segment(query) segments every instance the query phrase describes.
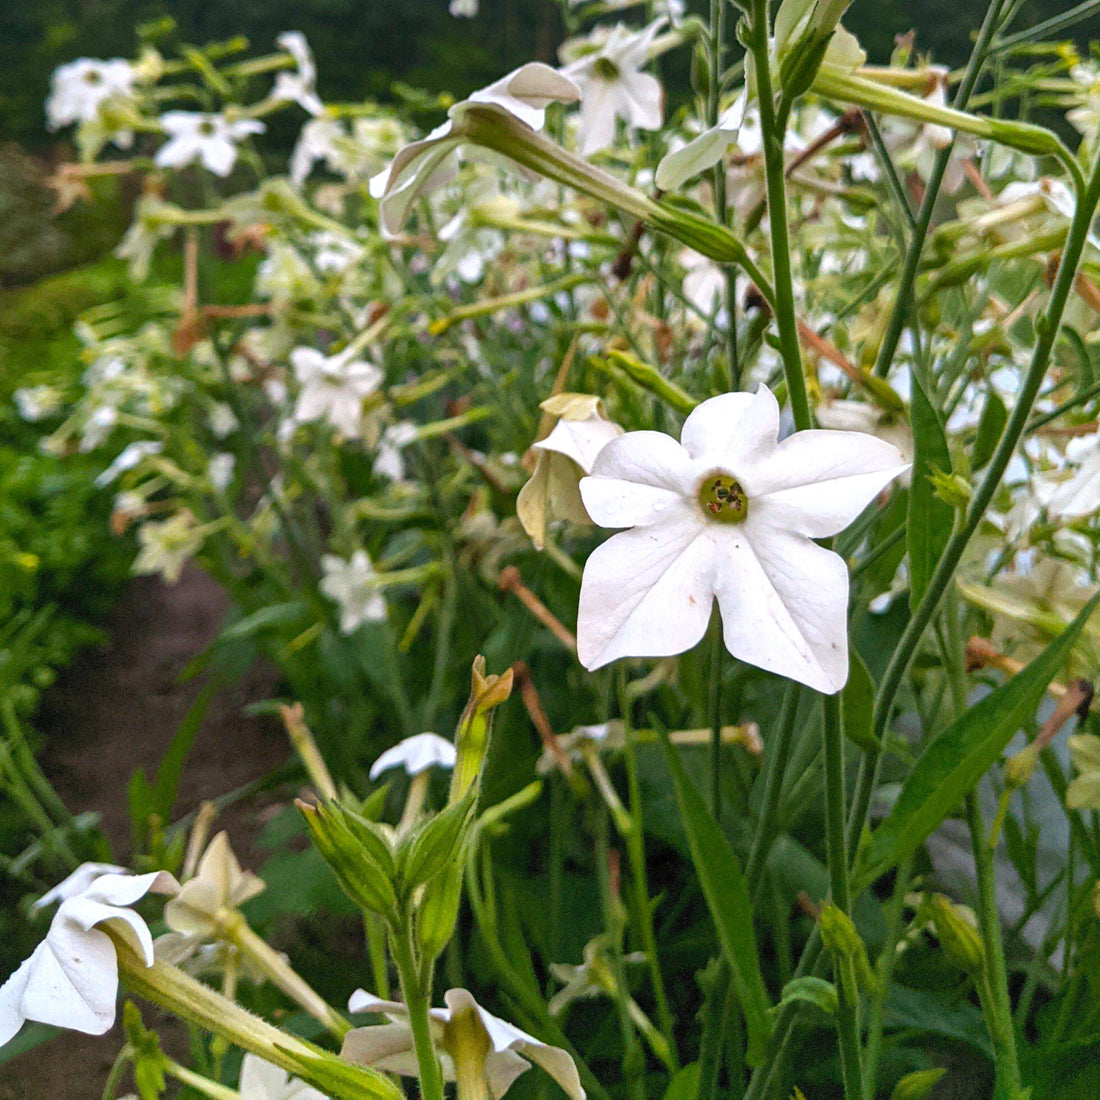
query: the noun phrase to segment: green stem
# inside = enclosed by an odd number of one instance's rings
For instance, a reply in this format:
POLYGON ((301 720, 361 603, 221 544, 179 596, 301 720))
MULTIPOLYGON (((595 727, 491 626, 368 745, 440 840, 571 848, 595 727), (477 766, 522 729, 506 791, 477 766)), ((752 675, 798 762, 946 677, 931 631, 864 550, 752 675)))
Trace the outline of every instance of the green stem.
POLYGON ((770 70, 768 0, 752 0, 749 49, 753 55, 758 94, 765 163, 766 188, 774 279, 774 311, 778 332, 780 349, 796 430, 805 430, 813 427, 801 357, 794 299, 789 230, 787 221, 785 168, 783 148, 787 112, 776 113, 770 70))
POLYGON ((432 1038, 430 1019, 430 983, 424 982, 415 961, 415 953, 410 922, 406 919, 399 928, 391 928, 391 945, 392 955, 399 975, 403 997, 408 1010, 408 1017, 413 1036, 423 1100, 443 1100, 444 1095, 442 1071, 432 1038))
POLYGON ((643 951, 647 960, 657 1013, 657 1022, 666 1044, 673 1071, 679 1068, 673 1020, 659 960, 647 877, 642 793, 638 769, 636 747, 630 705, 626 693, 626 674, 620 670, 619 687, 621 716, 625 726, 624 756, 627 772, 630 827, 625 836, 634 901, 635 917, 643 951))
POLYGON ((984 945, 984 969, 988 993, 986 1010, 987 1022, 994 1048, 998 1095, 1017 1100, 1021 1081, 1017 1055, 1016 1042, 1009 995, 1001 926, 997 905, 993 851, 988 843, 983 816, 976 792, 972 792, 966 796, 966 811, 975 863, 979 894, 978 918, 984 945))
MULTIPOLYGON (((845 826, 844 751, 839 695, 834 694, 823 697, 826 850, 832 903, 850 917, 852 903, 845 826)), ((863 1100, 863 1074, 861 1060, 858 993, 853 983, 842 980, 839 971, 836 975, 839 1001, 836 1017, 845 1093, 849 1100, 863 1100)))
POLYGON ((171 1060, 167 1060, 164 1067, 166 1072, 187 1086, 211 1100, 241 1100, 241 1094, 236 1090, 205 1077, 171 1060))
POLYGON ((708 697, 708 723, 710 730, 710 751, 711 809, 716 820, 721 821, 722 811, 721 766, 722 747, 721 740, 722 671, 724 650, 721 619, 716 610, 712 615, 710 625, 710 647, 708 697))

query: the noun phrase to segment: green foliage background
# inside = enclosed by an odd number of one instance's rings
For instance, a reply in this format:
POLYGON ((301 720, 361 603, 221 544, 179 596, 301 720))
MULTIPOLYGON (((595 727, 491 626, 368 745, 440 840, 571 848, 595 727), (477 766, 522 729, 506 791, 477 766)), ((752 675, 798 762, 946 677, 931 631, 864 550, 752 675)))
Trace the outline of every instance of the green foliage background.
MULTIPOLYGON (((427 89, 463 94, 532 57, 551 61, 563 33, 557 0, 481 0, 481 13, 474 21, 450 17, 446 0, 100 0, 44 0, 32 4, 10 0, 0 5, 0 136, 38 147, 46 140, 42 107, 50 74, 57 65, 80 56, 132 56, 135 26, 169 15, 177 22, 181 40, 199 43, 244 33, 258 51, 270 47, 279 31, 297 28, 306 34, 317 56, 322 99, 354 100, 369 96, 385 97, 394 79, 427 89)), ((857 0, 846 21, 877 63, 887 60, 896 34, 916 27, 918 45, 949 65, 963 62, 969 51, 972 31, 980 23, 986 0, 857 0)), ((1029 26, 1071 6, 1066 0, 1027 0, 1016 25, 1029 26)), ((1076 28, 1079 43, 1100 36, 1100 17, 1076 28)), ((691 0, 690 8, 702 10, 703 0, 691 0)))

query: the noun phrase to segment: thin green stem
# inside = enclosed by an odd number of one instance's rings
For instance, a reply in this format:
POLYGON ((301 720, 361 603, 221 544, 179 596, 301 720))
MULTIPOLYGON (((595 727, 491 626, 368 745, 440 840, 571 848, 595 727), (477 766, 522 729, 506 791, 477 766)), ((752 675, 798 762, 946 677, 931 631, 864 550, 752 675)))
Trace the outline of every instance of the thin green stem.
MULTIPOLYGON (((915 283, 925 242, 944 177, 955 146, 953 135, 950 144, 937 151, 913 228, 888 325, 875 362, 874 373, 884 378, 891 368, 912 303, 915 283)), ((956 92, 952 107, 964 111, 982 71, 993 37, 1000 25, 1001 12, 1007 0, 993 0, 987 10, 963 78, 956 92)))
POLYGON ((634 896, 635 921, 649 970, 657 1013, 657 1022, 668 1049, 670 1060, 674 1069, 679 1069, 679 1060, 676 1048, 674 1025, 658 955, 646 866, 643 802, 630 704, 627 697, 625 672, 620 670, 619 681, 620 711, 625 727, 624 757, 627 771, 630 827, 624 838, 630 865, 631 886, 634 896))
MULTIPOLYGON (((825 782, 825 822, 827 861, 832 903, 850 916, 852 902, 845 825, 844 749, 839 697, 834 694, 823 698, 824 734, 823 751, 825 782)), ((849 982, 843 981, 837 972, 837 984, 840 997, 836 1017, 845 1093, 849 1100, 863 1100, 863 1073, 861 1059, 858 992, 849 982)))
POLYGON ((708 723, 710 731, 710 774, 711 788, 710 792, 711 810, 716 820, 721 821, 722 804, 721 761, 722 756, 721 733, 722 680, 724 651, 721 618, 713 611, 709 628, 710 642, 708 694, 708 723))
POLYGON ((410 922, 406 920, 400 928, 391 928, 391 951, 399 976, 413 1037, 423 1100, 443 1100, 444 1093, 442 1072, 432 1039, 430 1021, 430 982, 425 982, 417 966, 410 922))
POLYGON ((993 859, 977 794, 972 792, 966 796, 966 813, 975 863, 979 894, 978 919, 984 945, 984 972, 988 989, 987 1022, 994 1048, 998 1094, 1015 1100, 1019 1095, 1021 1081, 1007 980, 1007 975, 1000 918, 997 906, 995 873, 993 859))
POLYGON ((749 47, 754 59, 764 149, 766 188, 774 279, 774 309, 785 376, 796 429, 805 430, 813 427, 801 357, 794 300, 790 242, 786 203, 786 176, 783 150, 787 111, 776 112, 770 70, 768 1, 753 0, 749 47))

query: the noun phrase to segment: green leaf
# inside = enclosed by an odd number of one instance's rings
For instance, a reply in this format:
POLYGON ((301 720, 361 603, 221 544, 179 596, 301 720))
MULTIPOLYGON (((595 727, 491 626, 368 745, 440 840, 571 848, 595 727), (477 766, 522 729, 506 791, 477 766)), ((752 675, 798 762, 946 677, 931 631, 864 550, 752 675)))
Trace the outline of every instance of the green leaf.
POLYGON ((753 924, 751 900, 739 861, 730 843, 694 785, 687 777, 666 735, 662 733, 662 742, 673 781, 695 868, 725 956, 731 968, 734 987, 748 1027, 747 1062, 754 1066, 760 1063, 772 1027, 768 1012, 771 1006, 761 974, 753 924))
POLYGON ((696 1061, 683 1067, 671 1078, 663 1096, 663 1100, 694 1100, 697 1094, 700 1074, 700 1065, 696 1061))
POLYGON ((153 787, 153 812, 159 814, 163 821, 168 821, 175 802, 184 763, 208 709, 220 685, 216 678, 204 687, 186 714, 160 764, 153 787))
POLYGON ((874 750, 878 745, 873 733, 873 716, 875 685, 863 660, 854 648, 849 649, 849 677, 842 694, 843 732, 858 746, 866 750, 874 750))
POLYGON ((788 1005, 797 1002, 809 1003, 830 1015, 835 1014, 838 1003, 838 993, 834 984, 821 978, 813 976, 806 976, 792 980, 785 985, 782 991, 779 1004, 771 1010, 774 1015, 788 1005))
POLYGON ((891 1095, 891 1100, 927 1100, 936 1084, 946 1075, 946 1069, 936 1068, 918 1071, 908 1074, 899 1081, 891 1095))
POLYGON ((265 631, 300 621, 309 612, 309 605, 302 601, 293 601, 267 606, 227 626, 219 635, 218 643, 232 642, 252 637, 265 631))
POLYGON ((891 811, 874 834, 858 880, 864 886, 892 866, 905 862, 948 816, 1000 756, 1012 736, 1035 714, 1047 687, 1062 666, 1072 646, 1100 600, 1100 593, 1094 596, 1062 634, 1020 672, 971 707, 927 746, 905 783, 891 811))
POLYGON ((977 433, 971 457, 972 470, 980 470, 990 459, 1003 431, 1007 418, 1007 412, 1003 402, 997 393, 991 390, 984 405, 977 429, 977 433))
POLYGON ((937 412, 923 387, 921 380, 914 374, 912 380, 911 421, 915 445, 915 454, 911 477, 907 537, 910 572, 910 606, 915 609, 926 591, 929 581, 951 533, 954 521, 954 510, 934 494, 932 475, 937 471, 950 472, 952 468, 945 432, 937 412))

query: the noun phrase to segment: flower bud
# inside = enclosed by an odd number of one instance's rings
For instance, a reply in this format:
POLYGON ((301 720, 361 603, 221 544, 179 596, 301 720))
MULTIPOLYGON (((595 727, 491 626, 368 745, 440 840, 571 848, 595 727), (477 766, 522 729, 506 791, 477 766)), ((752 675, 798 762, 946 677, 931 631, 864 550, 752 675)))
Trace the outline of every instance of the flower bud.
POLYGON ((857 986, 867 992, 871 992, 877 987, 877 981, 869 962, 866 947, 851 918, 835 905, 829 904, 823 908, 818 919, 818 925, 824 945, 838 961, 842 961, 850 967, 857 986))
POLYGON ((937 1067, 932 1069, 918 1071, 908 1074, 898 1082, 891 1095, 891 1100, 926 1100, 934 1087, 946 1073, 945 1069, 937 1067))
POLYGON ((478 778, 487 753, 491 728, 490 712, 510 696, 514 676, 511 669, 500 675, 485 675, 485 658, 479 655, 473 662, 471 694, 459 721, 455 736, 457 758, 452 780, 449 801, 452 805, 462 800, 470 787, 478 778))
POLYGON ((984 946, 977 930, 967 918, 965 908, 957 905, 944 895, 934 894, 925 899, 922 908, 933 925, 943 951, 949 962, 966 973, 974 974, 981 970, 984 964, 984 946))

